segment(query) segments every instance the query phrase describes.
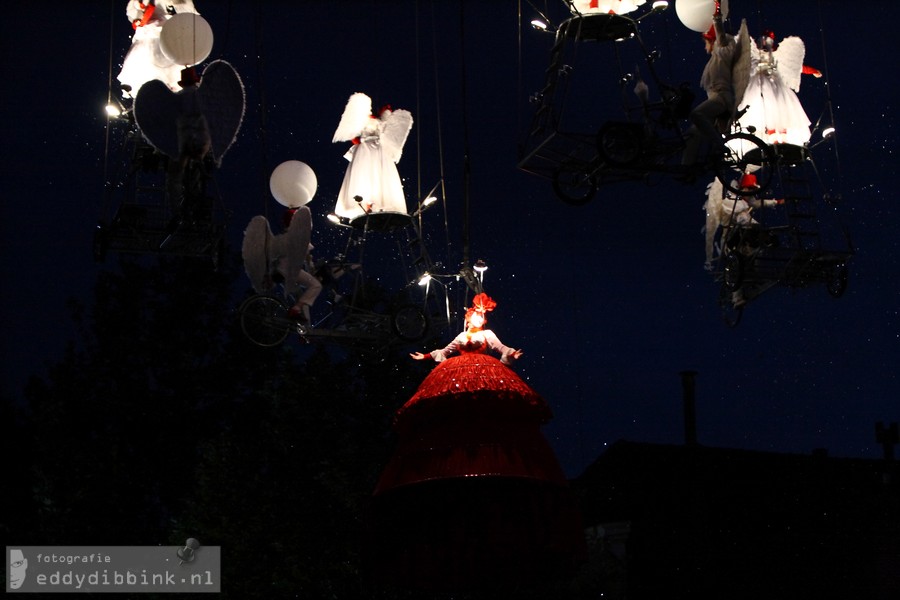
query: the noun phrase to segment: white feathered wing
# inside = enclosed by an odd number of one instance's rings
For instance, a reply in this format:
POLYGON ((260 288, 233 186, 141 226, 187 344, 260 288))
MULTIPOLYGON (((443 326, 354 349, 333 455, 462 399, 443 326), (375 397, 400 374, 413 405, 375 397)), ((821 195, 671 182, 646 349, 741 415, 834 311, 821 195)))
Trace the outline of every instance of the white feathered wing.
POLYGON ((275 255, 279 259, 278 268, 285 279, 285 284, 289 292, 295 291, 298 284, 298 274, 303 269, 309 250, 312 226, 311 213, 308 206, 303 206, 296 211, 286 232, 275 237, 272 244, 275 255))
POLYGON ((805 44, 799 37, 791 36, 784 39, 773 53, 779 74, 783 82, 791 89, 798 93, 800 87, 803 63, 805 56, 805 44))
POLYGON ((385 120, 384 128, 380 138, 383 150, 393 163, 398 163, 401 157, 403 148, 413 124, 413 118, 410 111, 399 109, 392 112, 385 120))
POLYGON ((753 59, 753 52, 756 48, 749 35, 746 20, 743 19, 736 38, 736 50, 734 60, 732 67, 732 77, 735 94, 735 109, 741 107, 745 93, 749 84, 754 62, 753 59))
POLYGON ((358 92, 351 95, 346 105, 338 126, 334 134, 332 142, 348 141, 360 135, 372 113, 372 99, 363 93, 358 92))
POLYGON ((269 268, 271 256, 272 235, 268 220, 262 214, 252 218, 245 230, 242 245, 242 255, 245 271, 254 290, 258 293, 266 293, 270 287, 269 268))

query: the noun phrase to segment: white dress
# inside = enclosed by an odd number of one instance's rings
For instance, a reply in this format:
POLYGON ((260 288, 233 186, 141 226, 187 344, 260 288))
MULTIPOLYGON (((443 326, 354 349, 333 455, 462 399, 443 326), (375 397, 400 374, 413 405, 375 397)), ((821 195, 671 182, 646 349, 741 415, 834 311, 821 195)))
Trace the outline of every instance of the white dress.
MULTIPOLYGON (((132 37, 132 44, 124 59, 122 68, 117 78, 122 85, 130 86, 130 91, 125 93, 125 97, 134 97, 145 82, 160 79, 173 91, 181 90, 179 83, 183 66, 176 64, 161 51, 159 40, 163 25, 175 13, 188 12, 198 14, 191 0, 181 0, 166 2, 158 1, 151 18, 146 24, 137 27, 132 37)), ((129 0, 126 10, 130 23, 142 19, 143 11, 138 0, 129 0)))
POLYGON ((770 144, 783 143, 801 146, 810 140, 810 121, 796 94, 799 89, 805 51, 803 41, 796 37, 788 37, 773 51, 751 47, 751 77, 738 109, 748 108, 739 121, 742 128, 753 126, 757 137, 770 144))
POLYGON ((358 93, 351 96, 334 137, 333 142, 354 140, 355 144, 344 156, 351 162, 347 168, 334 211, 338 216, 354 219, 368 213, 408 213, 402 183, 396 164, 401 157, 402 149, 412 125, 412 115, 406 110, 384 110, 378 117, 371 115, 371 100, 364 94, 358 93), (356 196, 361 197, 360 203, 355 200, 356 196))
POLYGON ((635 11, 639 6, 644 4, 646 0, 576 0, 570 5, 573 12, 576 11, 581 14, 593 14, 597 13, 608 14, 616 14, 620 15, 629 13, 635 11))

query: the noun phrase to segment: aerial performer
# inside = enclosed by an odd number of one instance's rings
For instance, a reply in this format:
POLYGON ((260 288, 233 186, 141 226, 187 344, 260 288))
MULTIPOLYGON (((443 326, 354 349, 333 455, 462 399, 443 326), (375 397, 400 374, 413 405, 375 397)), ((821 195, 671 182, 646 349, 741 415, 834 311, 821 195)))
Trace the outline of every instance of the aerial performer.
POLYGON ((570 5, 571 11, 580 14, 593 14, 595 13, 623 15, 635 11, 640 6, 644 4, 647 0, 575 0, 570 5))
POLYGON ((209 161, 210 165, 218 168, 226 152, 235 141, 243 119, 245 108, 245 91, 240 77, 231 65, 225 61, 215 60, 205 68, 201 78, 193 67, 181 70, 180 90, 174 93, 164 82, 157 80, 146 82, 134 99, 134 119, 145 141, 170 159, 167 171, 167 193, 170 205, 178 209, 186 201, 191 202, 190 181, 185 181, 184 174, 190 165, 209 161))
POLYGON ((456 354, 483 353, 489 349, 499 354, 501 364, 509 365, 522 356, 522 351, 505 346, 492 331, 484 328, 486 324, 486 313, 492 311, 496 306, 496 302, 484 293, 480 293, 474 297, 472 307, 467 310, 465 317, 466 329, 461 333, 443 349, 434 350, 427 354, 419 352, 411 353, 411 357, 417 360, 422 360, 429 358, 441 363, 456 354))
POLYGON ((315 274, 314 261, 311 254, 314 248, 311 242, 312 221, 310 209, 306 204, 311 201, 317 186, 317 178, 309 166, 299 161, 287 161, 275 168, 270 178, 270 190, 278 202, 286 207, 282 217, 283 232, 273 236, 268 219, 263 214, 253 217, 244 232, 242 247, 242 256, 246 273, 255 291, 260 294, 267 293, 278 283, 283 283, 286 293, 296 298, 288 313, 289 317, 307 325, 311 323, 310 310, 322 290, 322 284, 315 274))
POLYGON ((288 316, 304 324, 310 324, 310 309, 322 290, 322 284, 313 274, 314 270, 311 253, 314 247, 310 242, 312 225, 309 207, 288 208, 284 213, 282 220, 284 231, 276 235, 272 234, 269 222, 263 214, 253 217, 244 232, 242 251, 245 270, 256 293, 267 293, 278 283, 284 283, 286 293, 297 299, 289 310, 288 316))
POLYGON ((344 156, 349 162, 338 197, 335 212, 338 216, 353 219, 369 214, 386 213, 397 213, 406 214, 407 210, 402 183, 396 165, 400 160, 403 147, 413 124, 412 114, 405 110, 392 110, 388 104, 384 106, 374 115, 372 111, 372 100, 365 93, 355 93, 350 96, 332 142, 352 141, 353 145, 344 156))
POLYGON ((773 31, 766 31, 756 45, 751 45, 751 77, 737 112, 747 108, 738 121, 743 129, 753 126, 757 137, 770 144, 781 143, 803 146, 810 140, 810 121, 797 96, 803 74, 821 77, 822 73, 816 69, 804 65, 805 45, 800 38, 792 36, 786 38, 776 45, 773 31))
POLYGON ((752 211, 762 208, 770 208, 784 204, 784 199, 763 199, 758 197, 759 187, 756 176, 752 174, 744 174, 739 183, 739 189, 747 195, 732 194, 726 190, 717 177, 707 186, 706 195, 706 201, 703 206, 706 214, 706 219, 703 231, 705 235, 705 261, 704 268, 709 271, 713 269, 713 263, 717 256, 715 242, 716 235, 719 230, 736 226, 745 227, 758 227, 759 223, 753 216, 752 211))
MULTIPOLYGON (((697 164, 700 145, 705 140, 716 150, 724 147, 722 135, 727 132, 734 112, 735 104, 735 93, 733 85, 733 69, 737 46, 735 37, 724 31, 720 3, 716 1, 711 24, 707 31, 701 34, 709 58, 701 76, 700 84, 707 94, 707 99, 695 107, 691 112, 689 118, 691 126, 687 133, 687 139, 681 163, 690 170, 697 164)), ((692 180, 692 173, 687 173, 687 178, 692 180)))
MULTIPOLYGON (((716 179, 707 187, 707 200, 704 206, 707 216, 705 228, 706 238, 706 270, 712 270, 712 261, 716 258, 714 240, 717 230, 721 228, 724 232, 720 241, 720 252, 724 254, 736 252, 747 257, 753 257, 760 248, 773 246, 777 242, 767 228, 763 227, 754 215, 754 211, 765 208, 771 208, 785 204, 783 199, 765 199, 759 197, 760 188, 755 174, 743 174, 739 183, 741 194, 732 194, 725 191, 720 181, 716 179)), ((741 308, 747 301, 746 282, 731 293, 731 301, 734 308, 741 308)))
POLYGON ((548 404, 507 365, 523 354, 501 343, 491 331, 484 329, 486 313, 493 310, 497 303, 484 293, 477 294, 466 314, 466 330, 444 349, 410 354, 415 360, 433 359, 438 363, 395 415, 393 427, 397 435, 397 448, 376 484, 369 513, 368 566, 374 577, 391 585, 440 591, 482 588, 486 586, 534 586, 570 572, 583 555, 584 541, 578 508, 559 463, 539 428, 553 417, 548 404))
POLYGON ((183 13, 199 14, 193 4, 193 0, 129 0, 126 9, 126 14, 134 29, 131 46, 124 59, 122 68, 117 78, 121 85, 123 97, 132 99, 145 82, 158 79, 163 82, 174 92, 180 89, 181 72, 185 65, 179 64, 165 54, 160 45, 160 37, 164 23, 176 14, 183 13))

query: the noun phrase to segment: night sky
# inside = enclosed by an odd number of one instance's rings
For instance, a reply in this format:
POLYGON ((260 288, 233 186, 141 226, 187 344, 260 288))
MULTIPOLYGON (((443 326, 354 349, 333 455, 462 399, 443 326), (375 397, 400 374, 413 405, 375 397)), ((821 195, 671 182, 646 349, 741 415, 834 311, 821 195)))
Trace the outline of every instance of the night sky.
MULTIPOLYGON (((427 212, 426 234, 432 255, 453 273, 462 257, 465 193, 470 199, 470 258, 488 262, 484 288, 498 303, 489 325, 506 344, 525 349, 515 369, 550 403, 556 418, 544 429, 569 476, 575 476, 617 439, 680 444, 683 438, 680 370, 697 370, 697 438, 704 445, 793 454, 825 447, 831 456, 880 458, 874 423, 898 421, 900 343, 897 182, 897 80, 883 59, 894 54, 892 2, 867 3, 864 12, 852 12, 848 2, 731 1, 731 29, 746 17, 752 35, 773 28, 777 39, 796 34, 807 43, 806 63, 827 72, 822 79, 804 78, 799 96, 814 122, 831 96, 838 133, 835 145, 822 145, 822 162, 838 180, 840 217, 855 246, 847 294, 835 300, 820 285, 798 290, 776 287, 748 305, 738 328, 724 325, 717 306, 718 286, 703 269, 704 179, 687 186, 666 178, 602 187, 589 205, 574 208, 556 199, 549 181, 517 169, 518 151, 533 110, 526 99, 542 86, 552 38, 526 26, 533 13, 526 2, 341 2, 321 1, 252 3, 195 0, 216 35, 211 59, 229 60, 241 74, 248 96, 244 127, 215 177, 231 215, 227 238, 238 249, 244 227, 254 214, 281 212, 267 188, 268 174, 284 160, 303 160, 317 172, 319 187, 312 204, 315 242, 321 254, 340 252, 343 237, 326 222, 344 175, 346 143, 330 143, 348 96, 356 90, 413 113, 415 124, 399 165, 410 206, 445 174, 446 205, 427 212)), ((114 268, 115 256, 98 265, 92 257, 92 235, 98 219, 109 218, 103 173, 121 154, 105 155, 105 100, 129 44, 130 29, 122 3, 67 3, 10 3, 0 24, 3 51, 3 199, 2 238, 3 394, 20 398, 25 379, 59 358, 75 332, 65 300, 71 296, 87 302, 98 271, 114 268)), ((699 35, 681 25, 673 8, 640 21, 643 42, 662 53, 656 67, 669 83, 689 82, 700 97, 699 76, 706 59, 699 35)), ((572 73, 575 119, 589 133, 617 114, 619 66, 601 58, 572 73)), ((548 2, 547 13, 558 21, 566 12, 561 2, 548 2)), ((248 286, 244 279, 234 282, 238 294, 248 286)))

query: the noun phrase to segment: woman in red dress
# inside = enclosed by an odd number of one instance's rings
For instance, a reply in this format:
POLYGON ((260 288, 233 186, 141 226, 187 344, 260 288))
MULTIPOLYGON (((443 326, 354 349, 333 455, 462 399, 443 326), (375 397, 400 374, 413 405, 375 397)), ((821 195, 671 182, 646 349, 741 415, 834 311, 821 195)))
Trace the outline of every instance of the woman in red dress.
POLYGON ((399 444, 374 491, 370 526, 372 549, 370 566, 376 579, 404 587, 451 590, 492 588, 513 585, 539 585, 568 574, 584 550, 577 507, 561 467, 540 429, 553 416, 546 402, 506 365, 521 356, 523 351, 503 345, 485 325, 485 315, 497 305, 485 294, 478 294, 466 316, 466 329, 444 349, 410 355, 417 360, 432 358, 438 363, 408 402, 395 413, 394 425, 399 444), (500 354, 500 360, 487 353, 488 349, 500 354))

